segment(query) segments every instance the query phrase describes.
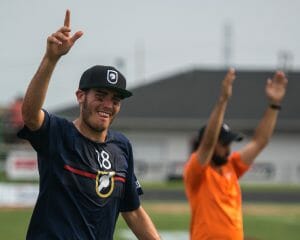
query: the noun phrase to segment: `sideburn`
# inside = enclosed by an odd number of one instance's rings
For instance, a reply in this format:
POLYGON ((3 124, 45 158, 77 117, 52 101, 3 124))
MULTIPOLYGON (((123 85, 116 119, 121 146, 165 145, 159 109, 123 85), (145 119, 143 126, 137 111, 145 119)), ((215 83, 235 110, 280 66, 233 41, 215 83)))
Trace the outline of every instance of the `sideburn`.
POLYGON ((87 127, 96 132, 102 133, 105 129, 101 128, 101 129, 94 126, 89 122, 89 119, 92 114, 92 111, 89 109, 87 100, 87 96, 85 94, 85 98, 82 104, 82 108, 81 112, 82 116, 82 120, 87 127))

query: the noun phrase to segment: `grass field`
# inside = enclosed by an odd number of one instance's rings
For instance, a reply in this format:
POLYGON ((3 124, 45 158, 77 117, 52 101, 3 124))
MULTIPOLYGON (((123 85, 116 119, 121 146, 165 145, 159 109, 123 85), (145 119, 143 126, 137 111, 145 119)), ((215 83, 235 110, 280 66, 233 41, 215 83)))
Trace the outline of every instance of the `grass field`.
MULTIPOLYGON (((245 192, 253 192, 251 191, 260 192, 279 192, 285 194, 283 193, 292 192, 300 192, 300 184, 268 184, 256 183, 258 184, 250 183, 242 183, 244 182, 240 183, 242 191, 245 192)), ((165 190, 163 189, 173 190, 177 190, 184 191, 184 185, 182 180, 177 180, 179 181, 152 182, 148 182, 142 183, 143 189, 153 189, 160 190, 158 189, 165 190)))
MULTIPOLYGON (((286 239, 291 240, 295 240, 299 239, 300 233, 300 204, 276 204, 270 203, 266 204, 256 203, 246 203, 243 208, 244 216, 244 222, 245 236, 250 240, 281 240, 286 239)), ((178 239, 185 239, 181 236, 187 236, 189 221, 189 211, 187 203, 183 202, 145 202, 142 204, 153 220, 155 224, 161 233, 172 233, 172 231, 176 231, 175 238, 174 235, 169 239, 177 240, 178 239), (181 235, 178 233, 185 233, 185 235, 181 235)), ((0 209, 0 239, 4 239, 21 240, 25 239, 26 230, 32 209, 0 209)), ((123 233, 128 230, 124 221, 120 218, 117 225, 115 237, 116 240, 134 239, 131 237, 125 237, 123 233)))

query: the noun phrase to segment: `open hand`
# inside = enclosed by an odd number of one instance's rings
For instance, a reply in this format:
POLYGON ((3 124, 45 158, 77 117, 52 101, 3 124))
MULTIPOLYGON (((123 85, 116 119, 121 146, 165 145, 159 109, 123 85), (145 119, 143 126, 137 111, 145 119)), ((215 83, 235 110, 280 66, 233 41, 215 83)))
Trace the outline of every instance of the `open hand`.
POLYGON ((71 11, 67 10, 66 11, 64 22, 64 26, 47 38, 47 49, 46 54, 50 59, 57 60, 63 55, 65 55, 71 48, 76 41, 83 35, 83 31, 78 31, 74 34, 71 37, 70 34, 71 30, 70 25, 70 12, 71 11))
POLYGON ((267 82, 265 92, 266 90, 266 94, 269 99, 270 103, 275 104, 280 104, 284 96, 285 96, 286 88, 288 81, 283 71, 277 71, 274 75, 272 79, 268 79, 267 82))

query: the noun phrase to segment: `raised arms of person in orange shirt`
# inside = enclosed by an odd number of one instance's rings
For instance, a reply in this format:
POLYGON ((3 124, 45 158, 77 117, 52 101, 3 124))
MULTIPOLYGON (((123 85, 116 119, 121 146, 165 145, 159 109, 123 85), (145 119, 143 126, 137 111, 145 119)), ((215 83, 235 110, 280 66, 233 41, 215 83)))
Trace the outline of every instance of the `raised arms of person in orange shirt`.
POLYGON ((281 104, 286 92, 286 88, 288 81, 284 73, 280 71, 277 71, 272 79, 268 79, 266 85, 265 92, 270 104, 265 112, 263 117, 259 123, 255 131, 254 135, 248 144, 239 151, 241 155, 241 159, 248 165, 252 164, 257 155, 261 152, 264 147, 266 146, 270 139, 274 130, 281 104))
POLYGON ((230 68, 227 73, 223 81, 222 80, 221 92, 218 100, 211 114, 204 132, 203 139, 196 152, 198 159, 201 165, 205 165, 209 163, 211 159, 214 152, 215 147, 217 143, 220 131, 223 121, 228 101, 232 94, 232 85, 235 78, 235 70, 232 68, 230 68))

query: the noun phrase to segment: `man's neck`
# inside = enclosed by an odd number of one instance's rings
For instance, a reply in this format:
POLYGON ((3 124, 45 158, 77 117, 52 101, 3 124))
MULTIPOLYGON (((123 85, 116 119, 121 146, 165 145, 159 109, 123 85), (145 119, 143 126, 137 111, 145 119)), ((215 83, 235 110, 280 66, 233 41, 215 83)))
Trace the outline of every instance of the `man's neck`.
POLYGON ((78 118, 77 119, 73 121, 73 123, 76 128, 82 135, 91 140, 95 142, 97 142, 101 143, 105 142, 107 135, 108 130, 105 130, 101 132, 99 130, 99 132, 92 129, 88 126, 82 121, 78 118))
POLYGON ((210 164, 211 168, 215 170, 218 174, 222 175, 223 171, 222 170, 222 166, 224 165, 221 166, 214 164, 211 160, 210 164))

